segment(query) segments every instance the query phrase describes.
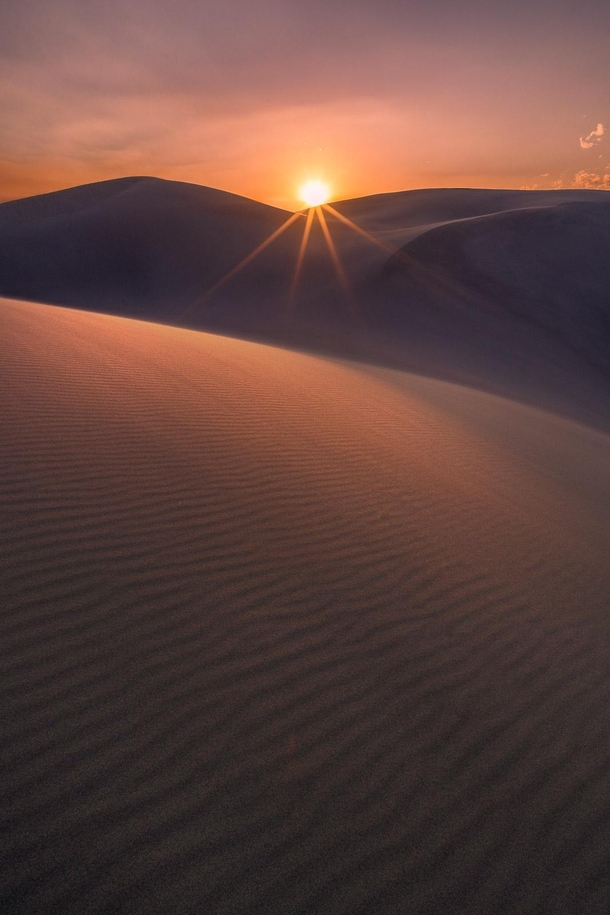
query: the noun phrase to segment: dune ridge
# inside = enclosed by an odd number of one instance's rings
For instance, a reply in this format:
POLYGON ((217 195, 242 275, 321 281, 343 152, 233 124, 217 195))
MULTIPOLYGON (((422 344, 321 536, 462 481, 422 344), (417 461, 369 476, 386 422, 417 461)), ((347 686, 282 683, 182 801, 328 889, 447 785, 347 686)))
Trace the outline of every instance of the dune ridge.
POLYGON ((412 298, 421 298, 424 291, 431 311, 433 298, 459 301, 472 312, 490 311, 506 333, 511 325, 523 327, 522 338, 528 330, 543 332, 603 371, 607 377, 610 366, 610 269, 606 255, 610 241, 610 196, 603 195, 601 203, 571 202, 551 207, 520 209, 447 224, 421 236, 406 246, 387 266, 388 273, 402 274, 407 283, 403 293, 412 298))
POLYGON ((448 380, 524 401, 610 432, 610 413, 607 246, 610 223, 609 195, 591 190, 531 191, 449 188, 425 189, 337 202, 335 209, 378 240, 365 239, 329 211, 326 216, 347 283, 337 277, 321 227, 315 220, 298 284, 293 284, 306 219, 303 214, 229 282, 220 282, 291 217, 287 212, 211 188, 143 177, 119 179, 0 205, 0 295, 161 321, 304 350, 359 359, 448 380))
POLYGON ((0 204, 0 294, 74 306, 86 301, 89 308, 123 314, 174 317, 283 223, 289 214, 279 209, 216 189, 145 177, 112 180, 0 204))
POLYGON ((610 834, 608 568, 610 438, 586 427, 494 396, 432 380, 149 323, 6 300, 0 302, 0 471, 3 836, 0 868, 5 912, 149 913, 572 912, 605 913, 610 889, 605 848, 610 834))
MULTIPOLYGON (((211 287, 278 228, 290 215, 285 211, 216 189, 147 177, 133 177, 107 181, 0 204, 0 295, 166 320, 225 331, 257 331, 279 341, 288 330, 276 312, 284 313, 305 220, 300 220, 249 268, 203 307, 193 308, 211 287), (248 321, 253 299, 257 304, 257 321, 248 321)), ((395 251, 434 226, 522 207, 553 206, 566 201, 588 201, 593 207, 604 195, 586 190, 556 191, 526 191, 437 188, 395 193, 335 203, 340 210, 395 251)), ((315 223, 305 274, 309 279, 302 288, 293 319, 298 318, 294 330, 301 333, 311 320, 310 311, 330 310, 337 291, 325 244, 315 223)), ((334 239, 354 292, 387 260, 388 254, 368 244, 331 216, 334 239)), ((345 315, 334 315, 345 332, 345 315)))

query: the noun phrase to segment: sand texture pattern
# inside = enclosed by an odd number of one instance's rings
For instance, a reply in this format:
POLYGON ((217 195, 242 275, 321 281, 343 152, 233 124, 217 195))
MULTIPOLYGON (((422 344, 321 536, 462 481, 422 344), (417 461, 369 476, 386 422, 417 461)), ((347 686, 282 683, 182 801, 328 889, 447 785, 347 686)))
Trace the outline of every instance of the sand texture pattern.
POLYGON ((610 439, 599 432, 526 406, 452 384, 124 318, 5 300, 0 303, 0 621, 2 773, 1 910, 10 913, 278 913, 594 913, 608 913, 610 817, 610 439))

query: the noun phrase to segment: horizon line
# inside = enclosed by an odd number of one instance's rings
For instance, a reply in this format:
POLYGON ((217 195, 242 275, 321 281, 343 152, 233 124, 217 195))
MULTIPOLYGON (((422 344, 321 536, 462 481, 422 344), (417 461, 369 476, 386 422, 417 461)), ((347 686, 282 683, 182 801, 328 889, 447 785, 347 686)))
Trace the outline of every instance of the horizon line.
MULTIPOLYGON (((143 174, 119 175, 115 177, 77 184, 62 186, 49 191, 18 197, 7 197, 0 200, 0 206, 7 203, 36 198, 84 187, 123 181, 158 181, 167 183, 180 184, 201 188, 236 197, 287 213, 307 213, 310 208, 306 206, 291 209, 233 191, 211 185, 194 182, 143 174)), ((346 197, 330 198, 327 202, 332 204, 418 192, 447 190, 511 192, 527 194, 534 194, 564 192, 594 192, 608 190, 604 188, 582 188, 572 187, 550 188, 494 187, 471 185, 451 185, 421 186, 346 197)))

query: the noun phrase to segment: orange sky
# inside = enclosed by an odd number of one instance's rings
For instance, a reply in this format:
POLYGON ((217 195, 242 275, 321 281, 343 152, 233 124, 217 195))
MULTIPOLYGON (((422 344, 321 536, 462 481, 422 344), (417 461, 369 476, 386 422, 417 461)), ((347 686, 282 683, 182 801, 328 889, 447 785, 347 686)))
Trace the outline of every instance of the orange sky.
POLYGON ((241 0, 199 4, 191 0, 177 0, 170 8, 159 0, 106 1, 103 7, 88 0, 59 0, 51 6, 42 0, 9 0, 0 44, 0 200, 108 178, 145 174, 211 185, 291 209, 301 206, 296 189, 310 177, 328 181, 336 199, 424 186, 610 186, 608 65, 605 3, 586 0, 577 7, 566 0, 465 1, 461 6, 442 0, 436 5, 398 0, 340 0, 331 6, 321 0, 263 0, 254 5, 241 0))

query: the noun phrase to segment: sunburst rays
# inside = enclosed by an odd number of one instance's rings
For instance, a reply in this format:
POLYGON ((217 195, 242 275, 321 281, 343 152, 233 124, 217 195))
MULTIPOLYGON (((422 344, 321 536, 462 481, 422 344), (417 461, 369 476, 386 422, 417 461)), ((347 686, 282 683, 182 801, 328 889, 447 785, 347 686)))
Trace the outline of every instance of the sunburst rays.
POLYGON ((276 230, 255 249, 211 287, 184 312, 185 317, 194 311, 195 308, 211 297, 221 288, 225 285, 254 260, 298 219, 303 215, 300 213, 294 213, 276 230))
POLYGON ((313 207, 308 210, 306 223, 303 234, 296 266, 291 285, 288 301, 289 308, 292 309, 295 301, 300 277, 311 232, 315 213, 315 209, 313 207))
POLYGON ((372 244, 391 255, 395 255, 395 250, 388 246, 359 226, 347 217, 342 214, 329 204, 325 204, 324 209, 333 216, 353 231, 358 234, 372 244))
POLYGON ((322 208, 317 206, 316 212, 335 270, 339 283, 346 297, 351 302, 353 297, 349 283, 332 238, 322 208))
MULTIPOLYGON (((314 223, 317 219, 329 253, 337 280, 345 298, 351 306, 355 306, 355 298, 331 233, 324 211, 370 243, 390 255, 397 255, 396 251, 360 227, 329 204, 322 204, 308 209, 297 258, 288 294, 287 303, 288 309, 292 311, 297 296, 307 251, 314 223)), ((185 311, 184 316, 190 315, 200 305, 207 301, 220 289, 226 285, 284 233, 290 226, 303 217, 303 213, 299 212, 289 217, 285 222, 241 261, 211 287, 185 311)))

